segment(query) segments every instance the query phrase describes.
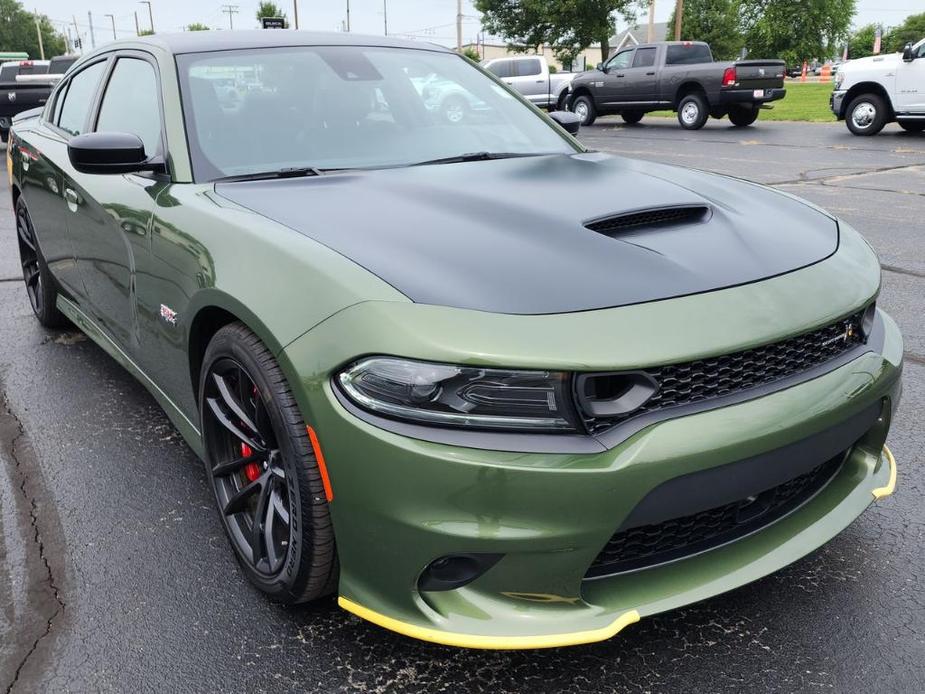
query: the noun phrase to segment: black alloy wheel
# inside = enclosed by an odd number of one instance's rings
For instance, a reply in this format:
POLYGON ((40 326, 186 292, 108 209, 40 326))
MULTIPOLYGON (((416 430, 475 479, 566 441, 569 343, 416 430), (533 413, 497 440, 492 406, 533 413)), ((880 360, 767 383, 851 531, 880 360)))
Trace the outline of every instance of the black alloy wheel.
POLYGON ((67 324, 67 320, 58 310, 56 305, 57 289, 48 269, 38 243, 33 225, 24 200, 21 195, 17 200, 15 212, 19 251, 24 283, 34 314, 43 326, 51 328, 61 327, 67 324))
POLYGON ((337 564, 332 527, 320 473, 302 418, 275 360, 258 338, 241 324, 231 324, 218 332, 207 349, 199 391, 206 465, 222 521, 236 555, 252 583, 278 601, 290 604, 311 600, 331 592, 337 584, 337 564))

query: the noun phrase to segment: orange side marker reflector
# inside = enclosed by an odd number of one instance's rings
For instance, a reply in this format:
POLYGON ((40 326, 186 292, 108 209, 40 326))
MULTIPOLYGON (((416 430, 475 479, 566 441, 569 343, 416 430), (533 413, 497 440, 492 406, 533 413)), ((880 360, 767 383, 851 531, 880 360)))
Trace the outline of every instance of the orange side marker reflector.
POLYGON ((326 500, 330 503, 333 499, 333 492, 328 474, 324 457, 316 434, 314 430, 311 426, 307 426, 306 429, 312 446, 323 484, 326 500))

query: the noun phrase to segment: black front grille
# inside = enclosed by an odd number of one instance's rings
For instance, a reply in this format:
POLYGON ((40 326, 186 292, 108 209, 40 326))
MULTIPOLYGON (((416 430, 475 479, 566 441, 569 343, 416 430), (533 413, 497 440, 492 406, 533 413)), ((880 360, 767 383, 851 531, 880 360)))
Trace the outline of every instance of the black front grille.
POLYGON ((643 227, 655 227, 679 224, 703 222, 709 215, 709 208, 705 206, 690 206, 688 207, 679 207, 657 208, 616 215, 590 222, 585 225, 588 229, 607 235, 625 231, 636 231, 643 227))
POLYGON ((630 419, 650 412, 707 401, 761 386, 801 373, 843 355, 866 341, 862 329, 864 312, 862 311, 819 329, 778 342, 734 353, 683 363, 645 369, 640 372, 648 376, 657 389, 642 405, 633 410, 612 416, 596 417, 590 413, 589 403, 593 400, 611 396, 615 391, 619 393, 621 374, 583 375, 579 400, 583 405, 585 423, 591 433, 598 433, 630 419))
POLYGON ((586 573, 586 578, 594 578, 642 569, 694 555, 733 541, 771 524, 800 507, 826 486, 840 468, 846 456, 842 453, 808 472, 756 495, 721 506, 655 524, 617 530, 586 573))

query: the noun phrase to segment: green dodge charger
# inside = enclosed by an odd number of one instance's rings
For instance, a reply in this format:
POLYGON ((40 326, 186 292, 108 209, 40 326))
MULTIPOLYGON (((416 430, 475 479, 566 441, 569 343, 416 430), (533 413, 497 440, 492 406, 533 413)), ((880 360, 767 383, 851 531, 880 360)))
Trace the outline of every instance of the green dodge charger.
POLYGON ((341 607, 380 626, 423 640, 475 648, 535 648, 603 641, 639 619, 733 589, 785 566, 829 540, 896 485, 896 467, 885 441, 901 392, 902 339, 895 323, 876 306, 881 269, 870 247, 851 226, 803 200, 746 181, 589 151, 572 138, 572 114, 545 115, 467 59, 435 45, 345 34, 237 31, 162 35, 111 43, 77 61, 42 110, 22 115, 13 125, 7 157, 25 285, 35 315, 44 326, 77 325, 148 388, 204 464, 230 544, 249 580, 272 599, 290 605, 335 593, 341 607), (441 106, 441 94, 461 95, 451 119, 441 106))

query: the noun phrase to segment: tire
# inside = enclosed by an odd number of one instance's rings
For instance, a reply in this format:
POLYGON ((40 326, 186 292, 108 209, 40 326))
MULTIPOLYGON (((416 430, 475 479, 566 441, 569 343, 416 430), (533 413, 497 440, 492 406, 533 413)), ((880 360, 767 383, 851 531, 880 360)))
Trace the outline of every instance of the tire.
POLYGON ((704 95, 700 93, 691 93, 682 98, 678 105, 677 113, 678 120, 682 128, 689 130, 698 130, 704 126, 709 116, 709 109, 704 95))
POLYGON ((9 132, 8 130, 0 129, 0 141, 5 145, 8 141, 9 132))
POLYGON ((49 270, 39 245, 25 201, 21 195, 16 202, 15 211, 19 250, 24 282, 33 311, 40 324, 47 328, 60 328, 69 324, 66 318, 58 309, 56 303, 58 293, 56 283, 49 270))
POLYGON ((644 112, 640 111, 627 111, 621 113, 621 117, 625 123, 630 124, 636 124, 640 122, 644 116, 644 112))
POLYGON ((846 125, 851 133, 860 136, 871 136, 880 132, 887 122, 888 110, 886 103, 878 94, 863 94, 851 100, 845 112, 846 125))
POLYGON ((571 106, 572 112, 579 116, 581 126, 589 126, 593 124, 597 116, 596 109, 593 101, 588 95, 581 95, 574 99, 571 106))
POLYGON ((554 110, 562 111, 567 110, 568 95, 568 91, 563 91, 558 98, 554 108, 554 110))
POLYGON ((321 472, 302 416, 277 362, 261 340, 242 324, 233 323, 218 330, 205 351, 199 386, 199 400, 205 464, 222 522, 239 563, 250 581, 273 600, 287 605, 305 602, 328 595, 336 589, 339 568, 332 524, 321 472))
POLYGON ((752 125, 757 120, 760 108, 754 107, 750 107, 734 106, 729 108, 728 117, 732 124, 737 127, 744 127, 752 125))
POLYGON ((911 121, 907 120, 901 120, 897 122, 901 128, 910 133, 916 133, 925 131, 925 121, 921 121, 915 120, 911 121))

